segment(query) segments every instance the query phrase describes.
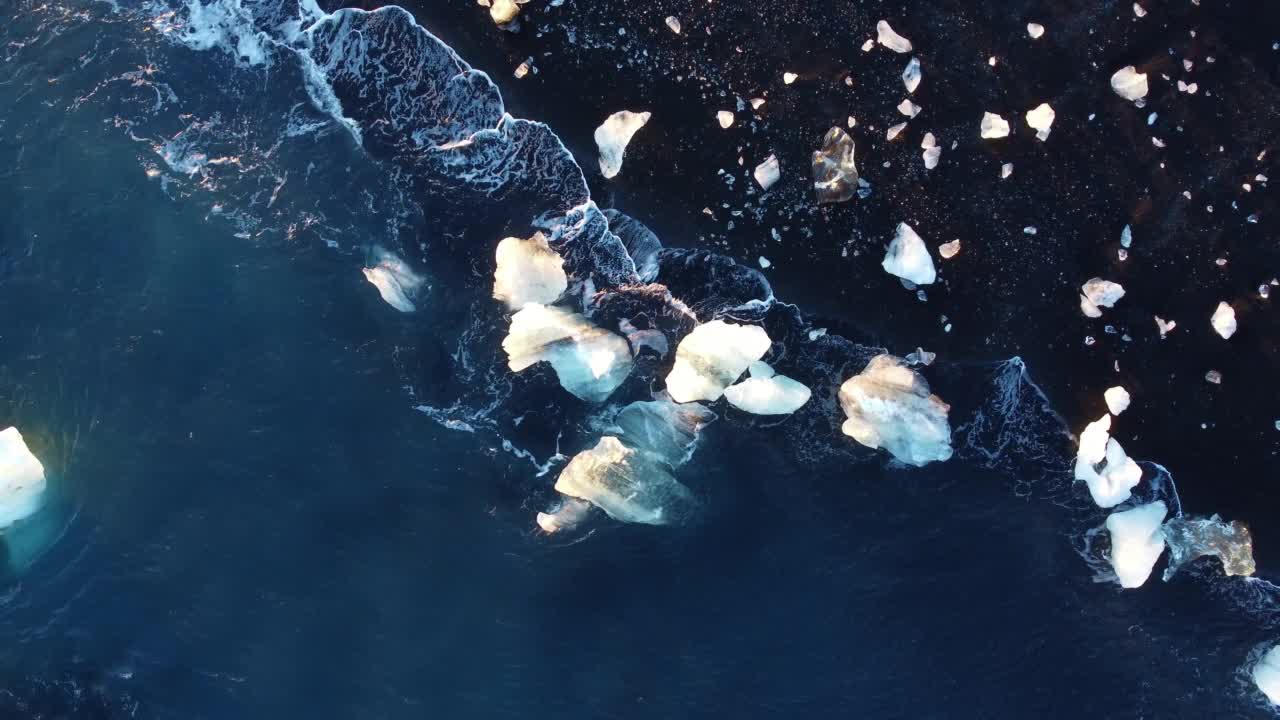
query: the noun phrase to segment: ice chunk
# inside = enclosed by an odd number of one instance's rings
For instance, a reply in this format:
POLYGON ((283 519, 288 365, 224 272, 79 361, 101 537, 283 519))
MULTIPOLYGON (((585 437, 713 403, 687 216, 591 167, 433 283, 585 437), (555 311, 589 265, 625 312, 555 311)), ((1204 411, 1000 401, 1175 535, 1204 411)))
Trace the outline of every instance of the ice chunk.
POLYGON ((780 178, 780 168, 778 160, 775 155, 771 155, 766 160, 758 165, 754 170, 753 174, 754 178, 761 188, 766 191, 774 185, 780 178))
POLYGON ((903 99, 896 108, 901 114, 911 118, 913 118, 919 114, 922 108, 918 105, 914 103, 909 99, 903 99))
POLYGON ((877 24, 877 42, 883 46, 897 53, 906 53, 912 51, 912 45, 909 40, 895 32, 886 20, 880 20, 877 24))
POLYGON ((858 172, 855 161, 855 143, 845 131, 837 126, 830 129, 823 138, 822 148, 812 154, 812 169, 815 194, 818 203, 835 203, 847 201, 857 193, 858 172))
POLYGON ((1147 12, 1143 6, 1135 2, 1133 5, 1133 10, 1136 17, 1141 18, 1146 16, 1147 12))
POLYGON ((985 111, 980 126, 980 133, 982 138, 987 139, 998 139, 1008 136, 1010 128, 1008 122, 999 115, 985 111))
POLYGON ((502 26, 508 25, 516 20, 520 12, 519 5, 513 0, 492 0, 490 7, 490 14, 492 19, 497 25, 502 26))
POLYGON ((733 112, 721 110, 723 111, 718 111, 716 115, 717 121, 721 128, 727 129, 734 124, 735 117, 733 112))
POLYGON ((942 148, 938 146, 935 138, 931 132, 927 132, 923 139, 921 146, 923 150, 922 157, 926 170, 932 170, 938 165, 942 148))
POLYGON ((1110 80, 1111 86, 1118 95, 1127 100, 1136 101, 1146 96, 1148 92, 1147 74, 1138 73, 1134 66, 1126 66, 1115 72, 1110 80))
POLYGON ((550 247, 545 237, 540 233, 535 233, 532 237, 525 239, 510 237, 504 239, 497 245, 493 295, 495 299, 505 302, 510 309, 518 310, 528 303, 552 304, 567 290, 567 276, 563 268, 563 258, 550 247))
POLYGON ((753 110, 757 110, 766 103, 766 100, 762 98, 753 98, 749 101, 753 109, 753 110))
POLYGON ((1105 524, 1111 539, 1111 554, 1110 561, 1122 587, 1135 589, 1145 583, 1165 546, 1160 527, 1167 512, 1167 506, 1161 501, 1156 501, 1129 510, 1113 513, 1107 519, 1105 524))
POLYGON ((939 254, 944 259, 949 259, 959 254, 961 247, 961 242, 958 238, 943 244, 939 246, 939 254))
POLYGON ((1080 302, 1082 312, 1088 317, 1094 318, 1101 317, 1101 307, 1110 308, 1125 295, 1125 289, 1117 283, 1094 277, 1083 284, 1080 302))
POLYGON ((791 72, 786 72, 783 74, 784 84, 788 85, 792 84, 800 77, 796 74, 791 72))
POLYGON ((932 284, 936 279, 936 272, 932 259, 924 242, 909 225, 904 222, 897 226, 896 234, 888 247, 882 266, 886 272, 919 285, 932 284))
POLYGON ((1001 179, 1005 179, 1012 175, 1013 169, 1013 163, 1003 163, 1001 169, 1001 179))
POLYGON ((906 89, 909 94, 914 92, 918 87, 922 77, 920 61, 916 58, 911 58, 902 75, 903 82, 906 89))
POLYGON ((671 31, 676 34, 680 34, 682 29, 680 20, 674 16, 668 16, 665 20, 666 24, 671 31))
POLYGON ((1246 525, 1238 521, 1226 523, 1217 514, 1209 518, 1196 518, 1174 517, 1164 524, 1162 531, 1170 552, 1170 558, 1162 579, 1167 581, 1181 568, 1200 557, 1215 556, 1220 559, 1225 574, 1229 576, 1252 576, 1257 568, 1253 557, 1251 535, 1246 525))
POLYGON ((381 298, 389 305, 401 312, 407 313, 414 312, 416 308, 412 299, 424 282, 423 278, 416 274, 405 262, 395 255, 380 248, 374 248, 374 259, 376 264, 372 267, 363 269, 363 273, 367 281, 377 289, 381 298))
POLYGON ((862 372, 844 382, 839 391, 839 401, 847 417, 841 431, 867 447, 885 449, 901 462, 917 466, 949 459, 952 454, 948 418, 949 406, 930 392, 928 384, 921 375, 907 366, 902 359, 884 353, 873 358, 862 372))
POLYGON ((621 409, 613 420, 619 435, 630 446, 652 454, 674 468, 686 462, 692 454, 698 435, 703 428, 719 417, 709 409, 698 403, 676 403, 665 397, 657 400, 633 402, 621 409))
MULTIPOLYGON (((760 376, 753 373, 751 377, 727 388, 723 393, 726 399, 731 405, 752 414, 763 415, 783 415, 793 413, 810 400, 811 392, 807 386, 791 378, 781 375, 760 376)), ((752 368, 763 363, 753 363, 752 368)))
POLYGON ((763 327, 733 324, 718 319, 698 326, 678 344, 674 367, 666 377, 667 391, 675 402, 685 403, 700 400, 714 401, 720 398, 726 388, 737 380, 753 361, 760 360, 771 347, 771 342, 763 327))
POLYGON ((599 165, 604 178, 613 178, 620 172, 626 148, 635 133, 647 123, 651 116, 650 112, 637 113, 625 110, 613 114, 595 131, 594 138, 599 150, 599 165))
POLYGON ((0 531, 5 529, 33 515, 40 510, 44 503, 47 484, 43 465, 30 451, 18 429, 13 426, 0 432, 0 531))
POLYGON ((911 365, 919 365, 926 366, 930 365, 936 360, 937 354, 918 347, 917 350, 910 353, 905 357, 906 362, 911 365))
POLYGON ((1089 424, 1080 436, 1074 475, 1076 479, 1085 482, 1095 503, 1100 507, 1107 508, 1116 506, 1129 498, 1132 490, 1141 480, 1142 472, 1140 467, 1126 455, 1120 443, 1110 436, 1111 418, 1109 414, 1089 424))
POLYGON ((628 343, 619 335, 597 327, 581 315, 562 308, 529 303, 512 317, 509 332, 502 345, 509 358, 508 365, 512 371, 519 372, 541 361, 550 363, 564 389, 579 398, 589 402, 602 402, 625 380, 632 368, 633 363, 628 343))
POLYGON ((657 457, 626 447, 617 437, 604 436, 595 447, 576 454, 562 471, 554 487, 561 494, 590 502, 616 520, 623 522, 662 525, 678 520, 694 502, 691 491, 674 479, 657 457))
POLYGON ((589 515, 593 506, 590 502, 570 497, 562 497, 558 505, 545 512, 539 512, 536 517, 538 526, 546 533, 554 533, 564 530, 572 529, 585 520, 589 515))
POLYGON ((1164 339, 1168 333, 1172 332, 1177 326, 1176 321, 1166 321, 1158 316, 1153 316, 1159 331, 1161 339, 1164 339))
POLYGON ((631 347, 633 355, 639 355, 642 349, 647 348, 651 350, 660 357, 665 357, 669 351, 669 344, 664 333, 656 329, 639 329, 629 320, 624 318, 619 321, 619 331, 623 333, 631 347))
POLYGON ((1027 32, 1030 38, 1037 39, 1044 35, 1045 29, 1043 25, 1036 23, 1028 23, 1026 27, 1027 32))
POLYGON ((1258 660, 1251 672, 1254 683, 1273 705, 1280 705, 1280 644, 1273 647, 1258 660))
POLYGON ((1124 412, 1130 406, 1130 395, 1124 387, 1120 386, 1115 386, 1108 389, 1104 392, 1104 399, 1110 413, 1117 416, 1124 412))
POLYGON ((1036 137, 1041 141, 1045 141, 1050 133, 1056 114, 1050 105, 1045 102, 1026 113, 1026 121, 1029 126, 1036 130, 1036 137))
POLYGON ((1126 249, 1132 246, 1132 231, 1130 226, 1126 225, 1122 230, 1120 241, 1121 246, 1126 249))
POLYGON ((1237 330, 1238 326, 1234 310, 1227 302, 1220 302, 1211 318, 1211 323, 1213 328, 1219 335, 1225 339, 1229 339, 1237 330))
POLYGON ((907 126, 907 122, 902 122, 888 128, 886 135, 886 141, 893 141, 907 126))
POLYGON ((748 373, 751 378, 769 378, 773 377, 777 374, 772 367, 767 363, 763 361, 755 361, 748 366, 748 373))

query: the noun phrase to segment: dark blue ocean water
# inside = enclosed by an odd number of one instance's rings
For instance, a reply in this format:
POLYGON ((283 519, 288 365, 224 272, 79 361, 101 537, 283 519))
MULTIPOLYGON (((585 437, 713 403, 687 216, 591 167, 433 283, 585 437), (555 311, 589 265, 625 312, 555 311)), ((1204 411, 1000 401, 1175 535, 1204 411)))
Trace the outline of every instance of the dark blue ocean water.
MULTIPOLYGON (((406 128, 424 128, 433 143, 503 112, 496 95, 447 90, 441 103, 412 104, 461 67, 441 43, 392 10, 327 56, 282 23, 320 21, 318 10, 223 0, 208 42, 179 39, 195 24, 184 5, 7 4, 0 44, 0 426, 17 425, 48 470, 54 501, 33 523, 6 538, 10 565, 0 603, 0 716, 18 718, 1026 718, 1263 718, 1269 712, 1242 673, 1254 649, 1275 639, 1275 598, 1262 551, 1262 580, 1222 579, 1213 564, 1133 592, 1096 580, 1100 556, 1086 535, 1105 518, 1070 484, 1068 422, 1036 385, 1037 374, 995 346, 985 358, 938 365, 930 379, 954 407, 958 458, 918 470, 892 466, 839 435, 833 387, 856 370, 869 341, 855 319, 840 327, 851 339, 813 353, 800 347, 804 308, 776 306, 759 316, 817 398, 811 413, 768 422, 723 409, 679 477, 698 497, 701 512, 682 527, 624 526, 602 518, 568 538, 537 533, 532 516, 548 504, 560 453, 591 446, 594 409, 565 395, 545 369, 512 378, 497 347, 506 321, 489 297, 493 243, 505 234, 529 234, 531 218, 585 202, 587 183, 550 127, 504 121, 512 134, 446 161, 406 139, 406 128), (399 254, 426 279, 414 314, 395 313, 361 274, 380 248, 399 254), (334 99, 361 129, 360 142, 325 110, 334 99), (330 58, 332 98, 307 77, 330 58)), ((708 278, 695 257, 668 283, 692 304, 709 309, 752 297, 745 270, 708 278)), ((590 210, 563 234, 570 267, 593 270, 604 288, 616 266, 610 237, 590 210)), ((1148 465, 1145 493, 1175 499, 1172 481, 1148 465)), ((906 326, 874 341, 908 349, 919 335, 906 326)), ((781 298, 822 293, 775 278, 772 289, 781 298)), ((638 375, 619 393, 643 398, 652 378, 638 375)), ((508 68, 487 68, 504 91, 508 68)))

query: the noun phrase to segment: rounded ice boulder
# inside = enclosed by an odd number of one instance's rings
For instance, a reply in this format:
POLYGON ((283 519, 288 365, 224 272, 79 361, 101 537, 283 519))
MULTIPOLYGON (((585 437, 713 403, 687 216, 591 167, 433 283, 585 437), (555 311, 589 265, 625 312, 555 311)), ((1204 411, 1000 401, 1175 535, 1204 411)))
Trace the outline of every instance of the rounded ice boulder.
POLYGON ((842 431, 867 447, 885 449, 901 462, 917 466, 949 459, 952 454, 948 416, 950 407, 930 391, 927 381, 900 358, 882 353, 873 359, 861 373, 844 382, 839 391, 839 401, 847 417, 842 426, 842 431))
POLYGON ((758 372, 756 367, 767 364, 753 363, 751 377, 727 388, 724 392, 725 399, 733 406, 750 413, 760 415, 786 415, 794 412, 807 403, 811 395, 811 390, 803 384, 791 378, 773 373, 770 367, 767 372, 758 372))

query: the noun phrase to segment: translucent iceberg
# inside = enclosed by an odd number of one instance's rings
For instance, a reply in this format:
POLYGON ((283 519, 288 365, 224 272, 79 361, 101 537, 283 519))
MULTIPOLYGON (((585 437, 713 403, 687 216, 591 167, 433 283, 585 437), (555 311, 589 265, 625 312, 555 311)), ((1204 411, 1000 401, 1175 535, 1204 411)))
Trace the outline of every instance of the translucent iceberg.
POLYGON ((855 161, 855 144, 851 137, 840 127, 833 127, 824 135, 822 148, 812 154, 812 170, 817 203, 835 203, 847 201, 857 193, 858 172, 855 161))
POLYGON ((416 274, 405 262, 395 255, 380 248, 374 248, 374 259, 376 264, 372 267, 363 269, 364 276, 378 291, 381 298, 390 306, 403 313, 415 312, 416 307, 412 299, 424 282, 423 278, 416 274))
POLYGON ((707 425, 716 420, 718 415, 699 403, 677 403, 665 398, 657 400, 633 402, 620 410, 613 421, 618 433, 628 445, 656 456, 674 468, 683 464, 691 455, 699 433, 707 425))
POLYGON ((887 250, 882 266, 886 272, 919 285, 932 284, 936 279, 936 270, 926 245, 919 235, 907 224, 903 222, 898 224, 896 233, 887 250))
POLYGON ((740 325, 719 320, 714 320, 698 326, 688 335, 683 338, 677 348, 674 366, 666 378, 667 390, 673 400, 680 403, 702 400, 713 401, 719 399, 726 388, 737 380, 752 362, 761 359, 771 346, 771 341, 764 329, 758 326, 740 325))
POLYGON ((873 358, 861 373, 844 382, 839 391, 839 401, 847 417, 842 426, 842 431, 867 447, 885 449, 902 462, 917 466, 949 459, 952 453, 948 420, 949 406, 931 392, 927 381, 918 373, 908 367, 902 359, 885 353, 873 358))
POLYGON ((624 381, 631 371, 633 362, 627 341, 619 335, 597 327, 581 315, 559 307, 528 304, 512 317, 509 332, 502 345, 508 356, 510 370, 519 372, 541 361, 550 362, 563 388, 580 399, 590 402, 602 402, 624 381))
POLYGON ((1252 670, 1251 675, 1255 684, 1273 705, 1280 705, 1280 645, 1273 647, 1259 659, 1252 670))
POLYGON ((764 362, 755 362, 749 367, 751 377, 727 388, 724 392, 725 399, 733 406, 750 413, 760 415, 783 415, 793 413, 809 401, 812 391, 803 384, 791 378, 777 374, 764 362))
POLYGON ((1168 581, 1178 570, 1199 557, 1214 556, 1221 560, 1224 572, 1227 576, 1252 576, 1257 568, 1253 557, 1251 535, 1246 525, 1238 521, 1226 523, 1217 514, 1209 518, 1171 518, 1161 529, 1170 550, 1170 558, 1163 578, 1168 581))
POLYGON ((1111 553, 1110 562, 1123 588, 1137 588, 1145 583, 1165 546, 1164 538, 1160 528, 1168 510, 1164 502, 1157 501, 1128 510, 1110 514, 1105 523, 1111 539, 1111 553))
POLYGON ((554 487, 561 494, 590 502, 614 519, 622 522, 661 525, 678 521, 694 503, 692 493, 675 479, 657 458, 626 446, 616 437, 604 436, 595 447, 576 454, 562 471, 554 487))
POLYGON ((613 114, 595 131, 594 138, 599 150, 599 165, 603 176, 608 179, 616 176, 621 169, 626 148, 635 133, 647 123, 651 116, 650 112, 637 113, 624 110, 613 114))
POLYGON ((1119 442, 1110 437, 1111 416, 1107 414, 1087 426, 1080 436, 1074 475, 1076 479, 1085 482, 1095 503, 1102 508, 1113 507, 1129 499, 1132 490, 1141 480, 1142 472, 1137 463, 1127 456, 1119 442))
POLYGON ((551 248, 541 232, 527 239, 507 237, 497 245, 493 295, 495 299, 505 302, 511 310, 517 310, 530 303, 547 305, 556 302, 568 287, 567 276, 563 268, 564 259, 551 248))
POLYGON ((914 92, 920 84, 922 75, 920 61, 916 58, 912 58, 909 62, 903 73, 902 77, 905 88, 909 94, 914 92))
POLYGON ((18 428, 10 427, 0 432, 0 531, 39 512, 44 503, 47 485, 43 464, 30 452, 18 428))

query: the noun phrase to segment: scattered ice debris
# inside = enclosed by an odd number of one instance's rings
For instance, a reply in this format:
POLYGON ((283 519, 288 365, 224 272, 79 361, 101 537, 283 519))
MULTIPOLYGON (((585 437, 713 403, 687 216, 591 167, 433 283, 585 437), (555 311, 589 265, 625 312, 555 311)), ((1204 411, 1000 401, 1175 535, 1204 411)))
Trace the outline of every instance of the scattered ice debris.
POLYGON ((1126 66, 1115 72, 1111 78, 1111 86, 1118 95, 1127 100, 1136 101, 1145 97, 1148 92, 1147 74, 1138 73, 1134 66, 1126 66))
POLYGON ((1118 416, 1128 408, 1131 400, 1130 395, 1124 387, 1120 386, 1115 386, 1108 389, 1104 392, 1104 399, 1109 411, 1113 415, 1118 416))
POLYGON ((1112 513, 1106 520, 1106 527, 1111 537, 1111 553, 1110 562, 1123 588, 1136 588, 1144 584, 1165 547, 1165 540, 1160 528, 1168 510, 1164 502, 1156 501, 1124 511, 1112 513))
POLYGON ((635 133, 647 123, 652 115, 649 111, 638 113, 624 110, 613 114, 595 131, 594 138, 599 150, 599 164, 602 174, 606 179, 614 177, 621 171, 625 150, 635 133))
POLYGON ((1045 30, 1043 25, 1036 23, 1028 23, 1026 28, 1028 36, 1033 39, 1038 39, 1044 34, 1045 30))
POLYGON ((809 401, 812 392, 807 386, 791 378, 777 374, 765 363, 757 361, 750 365, 751 377, 725 389, 724 394, 725 398, 731 405, 749 413, 760 415, 783 415, 793 413, 809 401))
POLYGON ((999 115, 985 111, 980 125, 981 137, 985 139, 995 139, 1007 137, 1010 129, 1008 122, 999 115))
POLYGON ((593 506, 590 502, 566 496, 560 499, 559 503, 551 508, 546 512, 539 512, 536 517, 537 523, 542 530, 549 534, 572 529, 584 521, 589 515, 593 506))
POLYGON ((700 400, 714 401, 720 398, 726 388, 737 380, 752 362, 761 359, 771 346, 771 341, 763 328, 750 325, 740 325, 719 320, 714 320, 698 326, 679 343, 673 368, 666 378, 666 390, 673 400, 682 403, 700 400))
POLYGON ((1280 645, 1276 645, 1263 655, 1254 666, 1251 673, 1254 683, 1273 705, 1280 705, 1280 645))
POLYGON ((1086 483, 1094 503, 1103 508, 1113 507, 1127 500, 1131 495, 1131 491, 1141 480, 1142 472, 1137 463, 1127 456, 1119 442, 1110 437, 1111 415, 1107 414, 1087 426, 1080 436, 1074 474, 1075 478, 1086 483))
POLYGON ((855 144, 851 137, 840 127, 833 127, 824 135, 822 148, 812 154, 813 185, 818 203, 835 203, 847 201, 857 193, 858 172, 855 161, 855 144))
POLYGON ((913 118, 919 114, 922 108, 918 105, 914 103, 909 98, 903 100, 898 104, 897 109, 901 114, 911 118, 913 118))
POLYGON ((908 93, 914 93, 921 81, 922 76, 921 69, 921 64, 917 58, 911 58, 902 75, 902 79, 905 87, 908 93))
POLYGON ((939 246, 939 254, 944 259, 949 259, 958 255, 961 249, 961 242, 958 238, 939 246))
POLYGON ((674 16, 669 16, 664 20, 667 26, 674 34, 681 34, 682 28, 680 20, 674 16))
POLYGON ((602 402, 626 379, 632 368, 633 362, 628 342, 617 334, 597 327, 581 315, 559 307, 529 303, 512 316, 509 331, 502 344, 511 371, 520 372, 541 361, 548 362, 554 370, 562 387, 571 394, 588 402, 602 402))
POLYGON ((563 258, 551 248, 542 233, 535 233, 532 237, 525 239, 510 237, 504 239, 497 245, 493 297, 507 304, 510 309, 518 310, 528 303, 551 304, 560 298, 568 286, 567 276, 563 268, 563 258))
POLYGON ((880 20, 877 24, 877 42, 883 46, 897 53, 909 53, 912 49, 912 44, 908 39, 896 33, 886 20, 880 20))
POLYGON ((1127 248, 1131 247, 1132 241, 1132 232, 1130 226, 1126 225, 1121 232, 1120 243, 1123 248, 1127 248))
POLYGON ((1101 308, 1110 308, 1125 295, 1125 291, 1121 284, 1095 277, 1083 284, 1080 302, 1081 309, 1086 317, 1097 318, 1102 316, 1101 308))
POLYGON ((767 191, 771 187, 780 179, 780 168, 778 160, 776 156, 771 154, 765 161, 756 166, 753 173, 753 177, 762 189, 767 191))
POLYGON ((800 77, 796 74, 791 72, 785 72, 783 75, 784 84, 788 85, 792 84, 800 77))
POLYGON ((733 112, 722 110, 716 113, 716 118, 718 123, 722 129, 729 129, 734 123, 735 117, 733 112))
POLYGON ((1220 385, 1223 378, 1222 374, 1216 370, 1208 370, 1205 375, 1205 380, 1210 383, 1220 385))
POLYGON ((424 282, 423 278, 415 273, 406 263, 397 256, 380 248, 374 248, 374 258, 376 263, 373 267, 362 269, 366 280, 377 288, 380 296, 386 303, 398 311, 405 313, 415 312, 416 307, 412 299, 424 282))
POLYGON ((907 126, 907 122, 903 122, 889 127, 886 133, 886 141, 893 141, 907 126))
POLYGON ((766 100, 762 98, 753 98, 750 100, 750 104, 753 110, 757 110, 765 104, 766 100))
POLYGON ((1170 558, 1162 578, 1167 581, 1179 570, 1199 557, 1214 556, 1220 559, 1225 576, 1252 576, 1257 569, 1252 551, 1251 533, 1245 524, 1237 521, 1226 523, 1216 514, 1209 518, 1195 518, 1175 517, 1166 522, 1162 529, 1165 541, 1170 549, 1170 558))
POLYGON ((576 454, 563 469, 554 488, 563 495, 587 501, 599 508, 612 518, 621 522, 663 525, 679 519, 686 507, 695 503, 692 493, 675 479, 657 457, 625 446, 617 437, 603 436, 595 447, 576 454))
POLYGON ((1001 167, 1001 179, 1005 179, 1012 175, 1013 169, 1013 163, 1004 163, 1001 167))
POLYGON ((938 165, 942 149, 938 146, 935 138, 931 132, 927 132, 923 139, 921 146, 923 150, 922 156, 924 164, 926 170, 932 170, 938 165))
POLYGON ((936 360, 937 354, 918 347, 917 349, 905 357, 906 362, 911 365, 927 366, 932 364, 936 360))
POLYGON ((13 426, 0 432, 0 530, 6 529, 14 524, 31 516, 40 510, 44 503, 47 484, 43 465, 30 451, 18 429, 13 426))
POLYGON ((1157 326, 1162 340, 1177 327, 1176 321, 1166 321, 1158 316, 1153 316, 1157 326))
POLYGON ((1211 318, 1211 324, 1214 330, 1224 339, 1229 339, 1238 330, 1238 325, 1234 309, 1227 302, 1220 302, 1217 307, 1211 318))
POLYGON ((1028 125, 1037 131, 1035 136, 1042 142, 1048 139, 1056 114, 1050 105, 1046 103, 1043 103, 1032 110, 1027 112, 1025 118, 1028 125))
POLYGON ((936 281, 936 270, 926 245, 917 233, 906 222, 900 222, 887 250, 882 266, 886 272, 909 281, 917 285, 927 285, 936 281))
POLYGON ((1141 18, 1146 16, 1147 12, 1143 6, 1135 2, 1133 5, 1133 11, 1136 17, 1141 18))
POLYGON ((847 417, 841 431, 866 447, 885 449, 901 462, 917 466, 949 459, 952 454, 948 418, 949 406, 930 391, 927 381, 899 358, 884 353, 873 358, 862 372, 844 382, 840 388, 838 398, 847 417))
POLYGON ((490 7, 490 14, 493 21, 500 27, 510 25, 515 22, 520 12, 519 6, 515 0, 492 0, 490 7))

